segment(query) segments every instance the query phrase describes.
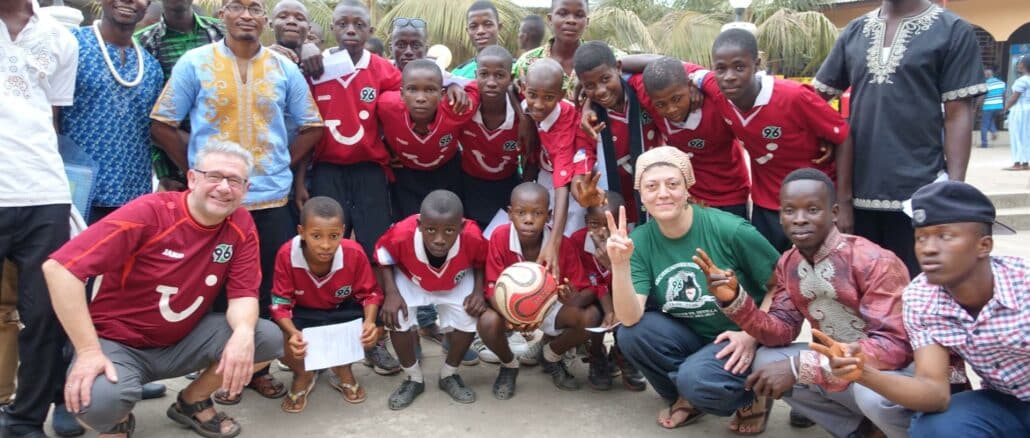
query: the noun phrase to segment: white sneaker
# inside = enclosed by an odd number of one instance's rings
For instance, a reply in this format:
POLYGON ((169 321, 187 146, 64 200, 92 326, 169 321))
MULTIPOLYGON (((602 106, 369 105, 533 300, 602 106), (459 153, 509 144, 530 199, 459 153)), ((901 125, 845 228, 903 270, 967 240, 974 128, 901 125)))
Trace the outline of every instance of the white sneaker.
POLYGON ((541 340, 529 345, 525 354, 519 357, 519 361, 521 365, 532 366, 539 364, 537 358, 539 356, 543 346, 545 343, 543 339, 541 340))
POLYGON ((484 344, 478 334, 474 339, 470 348, 477 353, 480 359, 484 362, 496 364, 500 363, 498 356, 488 348, 484 344))
POLYGON ((526 355, 529 349, 528 341, 518 332, 512 331, 507 339, 510 349, 515 357, 521 357, 526 355))

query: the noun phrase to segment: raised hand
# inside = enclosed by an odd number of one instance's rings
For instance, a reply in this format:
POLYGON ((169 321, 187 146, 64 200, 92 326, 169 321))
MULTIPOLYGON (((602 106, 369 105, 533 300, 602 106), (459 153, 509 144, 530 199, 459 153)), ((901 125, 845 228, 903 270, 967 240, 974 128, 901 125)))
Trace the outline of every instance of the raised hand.
POLYGON ((595 170, 591 170, 591 173, 585 176, 585 178, 577 179, 573 185, 572 193, 574 198, 582 207, 587 208, 605 205, 607 201, 606 191, 599 187, 600 173, 595 170))
POLYGON ((724 270, 718 268, 703 249, 697 248, 697 254, 691 258, 704 273, 707 279, 710 293, 720 301, 725 302, 730 302, 737 298, 739 284, 734 272, 730 269, 724 270))
POLYGON ((829 358, 832 372, 837 378, 851 382, 858 380, 862 377, 865 360, 865 356, 858 343, 847 344, 838 342, 817 329, 813 329, 812 332, 814 341, 809 344, 809 348, 829 358))
POLYGON ((835 147, 831 144, 827 142, 823 141, 821 143, 819 151, 823 154, 819 157, 811 160, 812 163, 818 165, 822 164, 826 162, 832 158, 834 153, 835 147))
POLYGON ((634 249, 633 241, 628 236, 628 231, 625 207, 621 206, 619 210, 619 219, 618 226, 611 212, 605 212, 609 230, 611 234, 606 243, 606 247, 609 260, 613 266, 618 265, 628 264, 634 249))

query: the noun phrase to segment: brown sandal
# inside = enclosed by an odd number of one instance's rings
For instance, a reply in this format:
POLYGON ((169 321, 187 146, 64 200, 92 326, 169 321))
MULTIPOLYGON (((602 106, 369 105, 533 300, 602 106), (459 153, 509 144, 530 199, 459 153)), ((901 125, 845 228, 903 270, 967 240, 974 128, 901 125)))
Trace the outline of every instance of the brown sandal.
POLYGON ((307 387, 297 393, 290 392, 284 397, 280 408, 285 412, 290 413, 301 413, 306 407, 308 397, 311 393, 316 385, 318 378, 318 373, 315 373, 307 387))
MULTIPOLYGON (((264 397, 272 399, 277 399, 283 397, 288 391, 285 385, 269 373, 261 376, 254 376, 245 387, 253 390, 264 397)), ((227 392, 218 389, 213 396, 215 402, 221 405, 235 405, 241 402, 242 394, 234 398, 230 397, 227 392)))
POLYGON ((670 405, 667 419, 671 419, 673 415, 678 412, 686 412, 687 416, 682 421, 671 426, 665 426, 659 418, 658 424, 665 429, 675 429, 689 425, 697 421, 707 414, 693 408, 681 407, 673 408, 673 405, 670 405))
POLYGON ((771 413, 771 408, 774 401, 771 397, 757 397, 752 405, 747 407, 738 409, 734 414, 738 429, 728 429, 735 434, 745 436, 752 436, 764 433, 771 413), (739 427, 744 423, 757 419, 762 417, 762 421, 758 430, 747 432, 740 432, 739 427), (754 408, 761 403, 764 403, 765 409, 761 412, 754 412, 754 408))
POLYGON ((344 383, 334 376, 334 378, 330 379, 330 386, 336 390, 342 393, 344 400, 349 403, 356 404, 360 403, 366 400, 367 394, 363 387, 361 387, 359 383, 356 382, 352 384, 344 383))

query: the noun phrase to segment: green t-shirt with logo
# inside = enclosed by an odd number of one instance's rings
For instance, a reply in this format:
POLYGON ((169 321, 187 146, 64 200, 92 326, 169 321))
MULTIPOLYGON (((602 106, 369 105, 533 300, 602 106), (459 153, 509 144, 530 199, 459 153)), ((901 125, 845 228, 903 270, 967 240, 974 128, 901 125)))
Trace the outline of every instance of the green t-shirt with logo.
POLYGON ((648 296, 648 304, 673 317, 680 318, 701 337, 710 341, 726 330, 740 329, 720 311, 715 297, 709 294, 706 276, 692 258, 698 247, 706 251, 718 268, 734 270, 742 288, 759 303, 763 300, 766 290, 765 285, 773 273, 779 254, 753 226, 738 216, 716 209, 693 205, 693 224, 688 233, 680 238, 670 239, 664 236, 655 222, 651 221, 635 229, 630 236, 635 245, 631 260, 631 276, 636 293, 648 296))

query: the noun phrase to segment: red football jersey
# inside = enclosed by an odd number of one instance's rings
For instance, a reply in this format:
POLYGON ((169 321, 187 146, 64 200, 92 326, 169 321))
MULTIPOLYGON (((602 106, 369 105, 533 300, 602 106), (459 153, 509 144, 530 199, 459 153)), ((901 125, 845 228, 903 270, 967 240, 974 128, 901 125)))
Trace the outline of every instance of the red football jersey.
MULTIPOLYGON (((700 109, 694 111, 681 123, 673 122, 660 116, 646 92, 641 75, 633 75, 628 83, 636 90, 642 105, 655 119, 657 128, 661 131, 664 142, 685 152, 690 157, 696 183, 690 190, 691 196, 710 206, 719 207, 746 203, 749 192, 750 182, 743 151, 737 144, 732 130, 724 122, 716 99, 707 98, 700 109)), ((688 74, 701 67, 685 62, 684 67, 688 74)))
POLYGON ((276 255, 275 272, 272 290, 272 303, 270 307, 273 320, 292 319, 294 307, 322 310, 334 309, 341 303, 348 299, 353 299, 363 306, 382 304, 384 297, 374 276, 367 256, 359 244, 351 240, 342 240, 333 259, 329 273, 321 278, 311 272, 301 246, 301 237, 297 236, 283 244, 276 255))
POLYGON ((383 92, 400 90, 401 73, 388 61, 365 50, 355 66, 356 71, 352 74, 312 86, 312 92, 325 124, 325 132, 315 149, 313 162, 326 162, 344 165, 362 162, 373 162, 386 166, 389 161, 389 155, 379 135, 379 127, 377 117, 377 105, 383 92))
POLYGON ((596 142, 580 130, 580 114, 575 108, 573 104, 562 99, 549 116, 542 121, 536 123, 540 142, 540 149, 537 161, 541 169, 553 173, 553 187, 558 188, 569 184, 574 176, 588 174, 592 169, 596 161, 596 142))
POLYGON ((183 339, 207 313, 215 298, 224 288, 228 298, 257 297, 261 278, 257 232, 250 213, 240 207, 222 223, 210 228, 197 223, 188 212, 186 201, 189 192, 162 192, 140 196, 90 227, 49 256, 82 280, 95 276, 96 295, 88 307, 99 337, 137 348, 154 348, 171 346, 183 339))
POLYGON ((461 146, 461 167, 465 173, 474 177, 486 180, 502 180, 508 178, 515 173, 519 166, 518 131, 519 121, 510 97, 508 97, 505 120, 497 129, 490 130, 484 125, 480 106, 479 111, 474 113, 471 120, 462 127, 459 138, 461 146))
POLYGON ((751 110, 743 113, 719 91, 714 75, 708 74, 703 80, 702 88, 707 96, 715 98, 725 121, 743 144, 750 156, 753 182, 752 199, 755 205, 772 210, 779 210, 779 190, 783 180, 789 173, 800 168, 815 167, 835 179, 834 161, 830 159, 818 166, 811 161, 823 155, 820 151, 821 139, 838 146, 848 138, 849 127, 843 117, 818 96, 813 87, 767 75, 761 77, 762 87, 751 110))
POLYGON ((410 114, 400 92, 388 92, 383 94, 378 110, 378 117, 383 128, 386 142, 405 168, 427 171, 435 169, 450 161, 458 151, 458 137, 462 128, 478 111, 478 89, 475 82, 470 82, 464 88, 472 104, 471 108, 462 115, 454 112, 449 101, 445 97, 440 100, 434 121, 429 124, 429 133, 423 137, 413 131, 414 124, 411 120, 410 114))
POLYGON ((398 269, 415 284, 429 292, 445 292, 454 289, 465 275, 473 275, 472 269, 483 268, 487 243, 484 239, 480 230, 474 221, 465 219, 461 233, 450 250, 444 263, 439 269, 430 265, 421 232, 417 228, 418 213, 392 225, 377 242, 375 248, 375 261, 381 266, 393 266, 398 269))
POLYGON ((596 247, 593 240, 589 237, 589 229, 584 227, 574 233, 568 238, 572 243, 573 247, 577 249, 581 264, 588 279, 593 286, 597 288, 597 297, 603 297, 609 293, 611 282, 611 272, 600 263, 594 256, 596 247))
MULTIPOLYGON (((633 168, 635 164, 632 159, 630 149, 630 138, 628 114, 629 110, 628 96, 624 106, 619 112, 607 109, 608 117, 607 126, 610 128, 618 172, 621 195, 631 204, 635 198, 633 168)), ((657 146, 661 143, 661 138, 652 116, 644 105, 644 101, 640 98, 641 106, 641 112, 642 152, 657 146)), ((636 208, 627 208, 627 218, 629 222, 636 223, 638 219, 636 208)), ((635 89, 625 90, 626 93, 636 93, 638 97, 646 94, 641 87, 639 91, 635 89)), ((604 145, 599 138, 598 143, 604 145)))
MULTIPOLYGON (((505 268, 519 262, 525 261, 522 254, 521 244, 516 233, 511 232, 511 223, 506 223, 497 227, 491 234, 486 257, 486 285, 484 294, 486 298, 492 297, 496 280, 505 268)), ((585 273, 576 250, 569 238, 563 237, 559 250, 559 268, 562 276, 568 279, 572 287, 577 291, 589 290, 600 296, 600 291, 595 285, 591 283, 585 273)), ((542 242, 546 242, 550 231, 545 229, 542 242)))

